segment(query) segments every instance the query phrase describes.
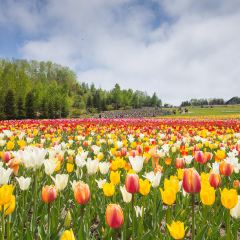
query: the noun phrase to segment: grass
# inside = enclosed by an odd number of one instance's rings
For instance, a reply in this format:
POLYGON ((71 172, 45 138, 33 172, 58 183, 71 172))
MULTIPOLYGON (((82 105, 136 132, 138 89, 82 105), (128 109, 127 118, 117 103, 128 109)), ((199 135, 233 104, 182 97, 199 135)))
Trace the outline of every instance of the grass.
POLYGON ((240 105, 222 105, 220 106, 206 107, 187 107, 188 111, 188 113, 183 113, 181 114, 178 110, 178 108, 167 109, 172 111, 175 110, 176 110, 176 114, 171 116, 211 116, 234 115, 239 115, 240 118, 240 105))

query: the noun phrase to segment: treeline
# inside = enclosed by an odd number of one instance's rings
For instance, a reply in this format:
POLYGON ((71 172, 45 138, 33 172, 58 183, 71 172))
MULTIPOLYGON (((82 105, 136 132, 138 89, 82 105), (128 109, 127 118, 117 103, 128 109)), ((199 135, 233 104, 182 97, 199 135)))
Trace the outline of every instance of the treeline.
POLYGON ((206 99, 192 99, 189 101, 183 101, 180 106, 182 107, 193 106, 205 106, 210 105, 208 106, 217 105, 229 105, 240 104, 240 98, 238 97, 234 97, 229 100, 225 102, 224 99, 220 98, 206 99))
POLYGON ((1 59, 0 64, 0 119, 12 119, 35 118, 57 118, 71 116, 78 116, 81 114, 91 112, 93 113, 107 110, 137 108, 145 106, 158 107, 162 104, 160 100, 155 93, 151 97, 143 92, 130 89, 121 89, 117 83, 111 91, 103 90, 95 87, 94 84, 89 85, 85 83, 78 83, 76 74, 70 69, 51 62, 46 62, 19 60, 9 60, 1 59))

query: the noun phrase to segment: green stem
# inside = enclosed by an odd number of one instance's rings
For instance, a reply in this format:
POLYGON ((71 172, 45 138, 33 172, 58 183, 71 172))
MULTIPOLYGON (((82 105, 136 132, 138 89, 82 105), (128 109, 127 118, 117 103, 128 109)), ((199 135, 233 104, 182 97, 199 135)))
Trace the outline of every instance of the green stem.
POLYGON ((168 224, 170 224, 172 219, 172 207, 170 204, 167 209, 166 222, 168 224))
POLYGON ((37 225, 36 222, 36 213, 37 197, 37 176, 38 172, 36 172, 38 171, 34 172, 34 192, 33 207, 33 211, 32 226, 32 233, 34 236, 35 226, 37 225))
POLYGON ((135 239, 134 234, 135 236, 134 231, 135 220, 134 213, 134 194, 132 194, 132 240, 133 240, 135 239))
POLYGON ((227 237, 226 238, 227 240, 231 240, 232 238, 231 237, 231 233, 230 218, 230 213, 228 209, 226 212, 227 216, 226 217, 226 233, 227 237))
POLYGON ((81 205, 80 208, 80 238, 78 239, 83 240, 84 238, 84 205, 81 205))
POLYGON ((195 238, 195 215, 194 210, 195 200, 195 196, 196 195, 192 194, 192 240, 196 239, 195 238))
POLYGON ((155 230, 156 228, 157 223, 156 225, 157 222, 157 193, 158 192, 154 191, 154 207, 153 212, 154 210, 153 215, 154 215, 153 222, 153 226, 155 230))
POLYGON ((23 240, 24 230, 25 218, 24 220, 25 216, 25 191, 22 192, 23 196, 22 203, 23 204, 22 207, 22 224, 21 233, 21 237, 23 240))
POLYGON ((11 240, 11 236, 10 225, 10 216, 8 216, 7 219, 7 240, 11 240))
POLYGON ((48 207, 48 239, 50 240, 51 236, 51 217, 50 219, 51 213, 51 205, 49 202, 48 207))
POLYGON ((127 240, 127 230, 128 224, 129 212, 128 208, 129 210, 127 203, 126 206, 124 213, 125 211, 125 218, 123 232, 123 240, 127 240))
POLYGON ((4 211, 4 205, 2 205, 2 240, 6 239, 5 238, 5 224, 4 211))

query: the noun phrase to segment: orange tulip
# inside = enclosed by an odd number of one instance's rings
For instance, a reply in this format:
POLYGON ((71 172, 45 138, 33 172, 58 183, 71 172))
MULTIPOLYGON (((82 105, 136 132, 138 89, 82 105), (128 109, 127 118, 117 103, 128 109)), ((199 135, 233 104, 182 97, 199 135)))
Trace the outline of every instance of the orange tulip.
POLYGON ((217 188, 221 185, 221 176, 219 174, 215 173, 211 173, 209 177, 209 182, 212 187, 216 189, 217 188))
POLYGON ((81 182, 79 182, 75 185, 74 192, 74 196, 77 203, 82 205, 86 205, 89 201, 91 197, 90 189, 89 188, 88 184, 84 184, 86 183, 79 181, 81 182))
POLYGON ((201 182, 200 177, 197 171, 193 168, 188 168, 190 169, 185 169, 183 175, 183 181, 182 185, 184 190, 188 193, 199 193, 201 189, 201 182))
POLYGON ((240 187, 240 181, 238 180, 234 180, 233 185, 234 188, 237 189, 240 187))
POLYGON ((182 168, 184 168, 185 162, 183 158, 176 158, 175 162, 175 166, 177 169, 182 168))
POLYGON ((57 191, 55 187, 55 186, 52 185, 50 186, 47 185, 43 187, 42 190, 42 201, 48 204, 54 201, 57 197, 57 191))
POLYGON ((125 185, 126 189, 128 192, 133 194, 138 192, 139 190, 139 178, 137 174, 129 174, 126 176, 125 185))
POLYGON ((123 225, 124 221, 124 216, 123 212, 121 208, 118 204, 109 204, 107 207, 105 217, 106 215, 106 221, 110 228, 114 228, 115 229, 119 228, 123 225))
POLYGON ((219 166, 220 173, 225 176, 231 176, 231 175, 233 172, 233 165, 229 163, 227 163, 223 161, 222 161, 219 166))

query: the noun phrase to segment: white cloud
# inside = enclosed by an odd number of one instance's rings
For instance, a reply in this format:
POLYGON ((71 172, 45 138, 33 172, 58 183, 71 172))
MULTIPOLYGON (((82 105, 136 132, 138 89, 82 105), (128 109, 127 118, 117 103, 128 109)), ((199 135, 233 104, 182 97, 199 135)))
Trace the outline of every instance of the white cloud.
MULTIPOLYGON (((44 60, 51 60, 74 68, 77 72, 80 81, 94 82, 98 86, 109 89, 117 82, 124 88, 129 87, 153 93, 155 90, 164 102, 179 103, 183 100, 196 97, 220 97, 229 98, 239 94, 240 83, 239 79, 240 73, 240 34, 238 27, 240 20, 240 2, 236 0, 229 1, 225 0, 204 0, 200 1, 188 0, 151 0, 159 4, 159 11, 156 4, 154 9, 147 3, 141 4, 136 0, 91 0, 85 1, 71 0, 67 1, 61 0, 53 0, 47 2, 43 10, 34 10, 30 16, 27 7, 22 6, 21 13, 26 19, 32 16, 34 22, 29 24, 22 20, 20 26, 28 31, 37 26, 37 31, 44 33, 41 39, 31 39, 25 42, 20 51, 22 57, 44 60)), ((8 13, 12 14, 16 17, 16 13, 8 13)))

